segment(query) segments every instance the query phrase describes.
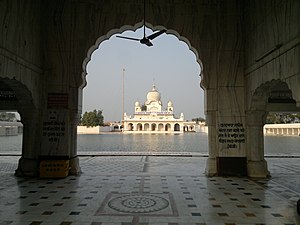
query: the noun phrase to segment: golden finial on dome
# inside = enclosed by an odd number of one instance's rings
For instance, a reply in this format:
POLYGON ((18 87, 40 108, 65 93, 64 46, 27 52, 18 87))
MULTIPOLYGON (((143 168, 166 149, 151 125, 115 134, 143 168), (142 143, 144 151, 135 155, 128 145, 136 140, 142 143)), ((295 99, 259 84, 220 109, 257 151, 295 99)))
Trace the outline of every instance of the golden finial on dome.
POLYGON ((155 79, 153 79, 152 91, 157 91, 155 83, 155 79))

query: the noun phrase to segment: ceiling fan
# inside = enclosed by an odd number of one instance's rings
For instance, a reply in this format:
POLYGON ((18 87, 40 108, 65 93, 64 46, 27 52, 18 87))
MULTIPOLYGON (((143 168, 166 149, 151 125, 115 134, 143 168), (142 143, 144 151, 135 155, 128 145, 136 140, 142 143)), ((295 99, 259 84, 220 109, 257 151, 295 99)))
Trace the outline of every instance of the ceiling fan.
POLYGON ((144 44, 148 46, 149 47, 153 46, 152 42, 150 41, 157 37, 166 32, 166 30, 165 29, 155 32, 152 34, 148 36, 146 36, 146 31, 145 33, 146 28, 145 23, 145 13, 146 15, 145 10, 146 12, 145 7, 145 0, 144 1, 144 20, 143 20, 144 22, 143 27, 144 31, 144 35, 142 39, 135 38, 123 36, 116 36, 116 37, 125 39, 129 40, 138 41, 142 44, 144 44))

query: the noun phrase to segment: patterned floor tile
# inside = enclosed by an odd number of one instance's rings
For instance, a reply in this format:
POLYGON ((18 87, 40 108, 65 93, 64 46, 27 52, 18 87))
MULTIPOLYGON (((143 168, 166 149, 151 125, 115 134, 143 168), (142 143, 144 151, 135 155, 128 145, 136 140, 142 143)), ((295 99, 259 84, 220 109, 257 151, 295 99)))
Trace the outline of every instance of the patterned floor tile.
POLYGON ((206 225, 216 224, 221 225, 245 224, 249 225, 268 224, 292 225, 300 224, 299 216, 295 216, 295 203, 300 197, 300 159, 272 159, 268 162, 273 178, 266 180, 252 180, 247 178, 225 177, 206 178, 200 171, 204 171, 206 158, 196 157, 155 157, 133 156, 131 157, 94 157, 81 159, 81 166, 84 173, 77 177, 69 177, 57 180, 45 179, 26 179, 13 176, 14 168, 10 165, 17 165, 17 157, 6 159, 0 157, 0 189, 1 193, 0 210, 0 225, 30 224, 35 225, 41 224, 84 225, 206 225))

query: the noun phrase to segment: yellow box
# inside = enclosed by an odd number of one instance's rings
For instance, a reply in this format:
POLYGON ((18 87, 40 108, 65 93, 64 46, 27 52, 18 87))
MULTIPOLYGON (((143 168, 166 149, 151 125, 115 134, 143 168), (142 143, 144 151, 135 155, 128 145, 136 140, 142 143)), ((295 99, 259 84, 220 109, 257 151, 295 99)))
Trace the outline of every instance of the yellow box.
POLYGON ((40 177, 45 178, 60 178, 67 177, 69 173, 69 160, 42 160, 40 163, 40 177))

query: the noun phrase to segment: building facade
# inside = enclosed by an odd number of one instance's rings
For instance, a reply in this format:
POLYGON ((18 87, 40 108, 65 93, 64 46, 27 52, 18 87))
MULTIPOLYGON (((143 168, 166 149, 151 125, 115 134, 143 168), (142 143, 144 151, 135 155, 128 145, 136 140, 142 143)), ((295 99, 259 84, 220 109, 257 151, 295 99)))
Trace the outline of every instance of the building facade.
POLYGON ((124 133, 182 133, 185 131, 195 131, 196 122, 186 122, 184 119, 184 115, 182 112, 179 117, 175 117, 173 103, 169 101, 166 109, 163 109, 162 101, 161 100, 161 96, 157 89, 155 85, 153 85, 152 90, 148 92, 146 101, 143 106, 139 102, 135 102, 135 110, 133 116, 124 114, 124 133))

